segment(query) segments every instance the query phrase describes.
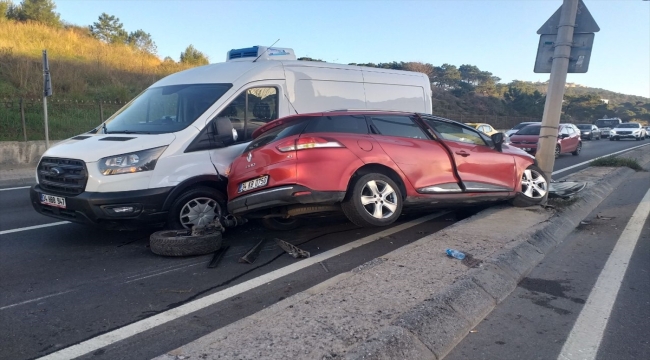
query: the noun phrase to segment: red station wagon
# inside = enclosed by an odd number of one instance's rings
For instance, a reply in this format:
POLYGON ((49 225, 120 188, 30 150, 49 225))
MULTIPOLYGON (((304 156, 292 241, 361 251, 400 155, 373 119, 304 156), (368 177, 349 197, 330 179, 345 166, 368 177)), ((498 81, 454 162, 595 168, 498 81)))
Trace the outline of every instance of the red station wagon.
POLYGON ((414 113, 367 111, 339 111, 326 113, 302 114, 275 120, 257 129, 253 135, 254 139, 231 166, 228 184, 228 209, 232 214, 263 218, 264 225, 273 229, 290 229, 296 225, 295 216, 324 211, 342 210, 351 221, 360 226, 384 226, 392 223, 400 216, 403 206, 410 204, 429 204, 434 206, 451 207, 455 205, 494 201, 511 200, 516 205, 528 206, 542 202, 547 195, 548 181, 535 163, 534 157, 519 149, 503 143, 504 135, 500 133, 489 136, 463 124, 435 116, 414 113))
MULTIPOLYGON (((555 151, 555 158, 559 158, 560 154, 569 153, 575 156, 579 155, 582 149, 581 134, 580 130, 574 124, 560 124, 558 130, 558 136, 555 151)), ((541 127, 540 123, 526 126, 510 137, 510 143, 514 146, 534 154, 537 150, 537 149, 541 127)))

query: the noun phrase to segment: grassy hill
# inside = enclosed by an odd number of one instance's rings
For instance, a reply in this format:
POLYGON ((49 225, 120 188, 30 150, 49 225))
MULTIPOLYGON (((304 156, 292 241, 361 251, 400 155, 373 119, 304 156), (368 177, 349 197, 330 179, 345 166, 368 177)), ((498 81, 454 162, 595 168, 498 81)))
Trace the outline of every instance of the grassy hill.
POLYGON ((106 44, 92 37, 86 28, 75 26, 69 26, 62 28, 54 28, 33 22, 0 21, 0 98, 39 97, 42 91, 42 50, 47 48, 54 94, 60 98, 83 100, 96 100, 101 99, 126 101, 157 80, 167 75, 189 67, 172 61, 162 61, 157 57, 124 44, 106 44))

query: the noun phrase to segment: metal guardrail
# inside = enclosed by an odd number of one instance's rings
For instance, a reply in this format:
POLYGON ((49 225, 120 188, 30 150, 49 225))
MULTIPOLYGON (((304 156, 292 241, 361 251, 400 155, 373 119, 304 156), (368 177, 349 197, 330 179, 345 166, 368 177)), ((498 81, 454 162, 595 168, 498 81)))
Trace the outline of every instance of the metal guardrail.
MULTIPOLYGON (((93 129, 109 116, 121 108, 125 103, 113 101, 81 101, 48 99, 49 126, 50 138, 56 140, 64 139, 93 129)), ((0 141, 20 141, 45 140, 43 117, 43 105, 41 99, 0 99, 0 141)))
MULTIPOLYGON (((86 101, 49 99, 48 106, 50 138, 54 140, 65 139, 93 129, 111 115, 122 107, 126 103, 114 101, 86 101)), ((41 140, 45 139, 43 119, 43 108, 41 99, 0 99, 0 141, 18 141, 41 140)), ((465 123, 486 123, 497 129, 509 129, 521 122, 536 121, 542 121, 538 118, 518 116, 484 115, 476 115, 444 112, 434 110, 435 115, 465 123)))

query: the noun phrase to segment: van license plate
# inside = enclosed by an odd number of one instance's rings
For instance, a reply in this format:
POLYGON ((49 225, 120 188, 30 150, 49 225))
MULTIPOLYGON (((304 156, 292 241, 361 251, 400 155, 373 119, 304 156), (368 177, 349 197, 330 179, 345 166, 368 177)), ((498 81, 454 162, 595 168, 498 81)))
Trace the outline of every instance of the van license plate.
POLYGON ((238 189, 238 193, 240 193, 261 187, 266 186, 268 183, 269 176, 267 175, 262 177, 241 183, 238 189))
POLYGON ((41 194, 41 203, 43 204, 52 206, 65 209, 66 207, 66 200, 64 197, 52 196, 54 195, 41 194))

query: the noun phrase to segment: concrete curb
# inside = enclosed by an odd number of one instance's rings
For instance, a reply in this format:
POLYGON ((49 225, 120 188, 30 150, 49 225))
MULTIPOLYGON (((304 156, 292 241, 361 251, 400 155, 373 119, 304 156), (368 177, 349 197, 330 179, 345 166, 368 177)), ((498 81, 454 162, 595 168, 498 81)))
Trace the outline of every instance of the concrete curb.
POLYGON ((627 177, 635 172, 628 168, 618 168, 598 182, 598 186, 591 187, 580 194, 577 201, 563 209, 546 222, 532 229, 526 237, 525 241, 485 262, 480 268, 473 269, 442 293, 423 302, 398 318, 391 325, 350 350, 344 359, 436 358, 440 359, 450 352, 466 335, 474 327, 516 288, 517 284, 585 218, 627 177), (420 344, 424 345, 426 349, 421 348, 420 344))

